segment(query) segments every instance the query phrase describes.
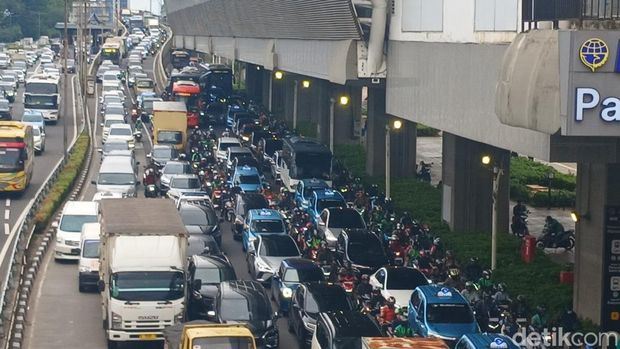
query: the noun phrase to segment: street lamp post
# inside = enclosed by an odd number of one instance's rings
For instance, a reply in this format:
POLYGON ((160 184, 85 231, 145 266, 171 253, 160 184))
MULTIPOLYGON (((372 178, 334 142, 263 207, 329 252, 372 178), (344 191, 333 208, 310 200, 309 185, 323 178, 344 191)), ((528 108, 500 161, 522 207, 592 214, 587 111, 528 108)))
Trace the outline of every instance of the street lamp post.
POLYGON ((386 161, 385 176, 385 198, 390 200, 391 196, 391 129, 398 130, 402 127, 402 122, 399 120, 395 120, 391 128, 390 124, 386 124, 385 128, 386 132, 385 141, 385 146, 386 150, 385 157, 386 161))
MULTIPOLYGON (((493 165, 492 172, 493 177, 492 198, 492 222, 491 257, 491 270, 495 270, 497 263, 497 213, 498 209, 497 204, 498 199, 499 185, 501 177, 504 173, 502 168, 497 165, 493 165)), ((487 155, 482 157, 482 165, 490 165, 492 161, 491 157, 487 155)))

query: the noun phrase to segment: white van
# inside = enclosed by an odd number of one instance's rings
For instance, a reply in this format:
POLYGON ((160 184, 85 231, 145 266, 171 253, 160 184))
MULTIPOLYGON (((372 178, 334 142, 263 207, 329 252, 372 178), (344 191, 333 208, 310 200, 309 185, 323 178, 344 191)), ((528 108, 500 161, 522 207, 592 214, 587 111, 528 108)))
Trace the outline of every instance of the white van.
POLYGON ((109 115, 105 115, 104 117, 104 121, 100 125, 102 128, 102 143, 105 143, 107 139, 109 132, 111 126, 115 124, 125 124, 125 119, 124 115, 115 114, 111 114, 109 115))
POLYGON ((103 159, 100 168, 98 178, 91 183, 95 184, 98 192, 115 192, 120 193, 125 197, 136 197, 136 188, 139 183, 131 157, 123 156, 110 156, 103 159))
POLYGON ((78 280, 79 282, 79 292, 84 292, 88 286, 96 289, 99 279, 99 266, 100 244, 100 236, 101 228, 99 223, 87 223, 82 226, 80 247, 79 270, 78 280))
POLYGON ((90 201, 68 201, 63 208, 59 222, 52 223, 52 227, 56 229, 56 243, 54 249, 54 256, 56 260, 78 260, 80 257, 80 242, 82 226, 87 223, 96 223, 98 220, 98 203, 90 201))

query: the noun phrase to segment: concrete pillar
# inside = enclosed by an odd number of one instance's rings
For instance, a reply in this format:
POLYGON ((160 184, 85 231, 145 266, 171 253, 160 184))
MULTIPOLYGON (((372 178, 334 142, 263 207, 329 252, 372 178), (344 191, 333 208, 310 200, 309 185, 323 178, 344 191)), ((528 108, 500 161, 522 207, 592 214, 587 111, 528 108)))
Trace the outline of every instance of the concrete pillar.
POLYGON ((294 85, 295 81, 294 77, 287 77, 282 81, 282 103, 283 117, 287 122, 292 127, 293 114, 294 98, 294 85))
POLYGON ((262 79, 262 89, 261 87, 262 95, 262 104, 267 108, 269 108, 269 104, 270 104, 269 100, 271 95, 270 89, 271 79, 271 71, 265 69, 261 69, 260 71, 261 73, 262 79))
POLYGON ((274 113, 275 117, 279 119, 284 119, 285 117, 286 89, 287 91, 287 80, 286 76, 279 80, 274 78, 273 77, 272 86, 272 113, 274 113))
POLYGON ((366 127, 366 173, 371 176, 381 176, 385 175, 385 127, 387 120, 385 112, 386 108, 386 93, 385 89, 379 88, 374 88, 370 87, 368 90, 368 99, 367 104, 368 113, 366 127))
POLYGON ((245 79, 246 90, 249 97, 255 100, 262 101, 263 77, 263 73, 262 69, 258 66, 253 64, 247 63, 245 73, 245 79))
POLYGON ((417 128, 417 123, 405 120, 402 120, 402 125, 401 129, 397 131, 393 131, 391 141, 391 173, 392 177, 400 177, 415 176, 416 170, 417 128))
POLYGON ((325 80, 316 80, 313 99, 314 106, 313 111, 313 119, 317 124, 317 138, 323 143, 327 145, 329 144, 329 108, 331 93, 330 83, 325 80))
MULTIPOLYGON (((620 214, 620 164, 578 163, 577 173, 576 204, 576 211, 582 216, 580 221, 576 224, 576 243, 574 256, 575 260, 573 298, 574 309, 580 317, 587 318, 601 325, 601 331, 618 331, 618 321, 610 321, 617 315, 612 315, 614 310, 606 311, 601 304, 607 301, 606 294, 618 304, 620 300, 619 292, 613 288, 612 277, 620 278, 620 272, 611 272, 605 277, 605 269, 620 265, 620 253, 613 253, 619 247, 611 248, 618 245, 620 237, 618 222, 616 222, 616 232, 615 237, 606 231, 606 215, 620 214), (609 325, 615 322, 615 326, 609 325), (614 261, 611 256, 615 257, 614 261)), ((620 306, 616 305, 615 312, 620 311, 620 306)))
POLYGON ((504 170, 500 180, 497 208, 497 221, 498 233, 507 233, 509 225, 509 176, 510 152, 502 149, 444 132, 443 139, 442 170, 443 190, 442 217, 454 232, 492 232, 492 191, 493 179, 492 168, 483 166, 481 160, 484 155, 489 155, 498 166, 504 170))
POLYGON ((314 106, 313 103, 312 98, 314 86, 315 81, 301 76, 298 80, 298 99, 297 112, 298 122, 301 121, 303 122, 312 121, 312 110, 314 106), (302 80, 306 80, 310 81, 310 85, 307 89, 302 86, 302 80))
POLYGON ((353 136, 353 132, 354 120, 361 117, 361 88, 354 88, 347 86, 335 84, 330 84, 331 97, 335 98, 334 112, 334 144, 346 144, 351 143, 353 136), (341 105, 339 100, 341 96, 346 96, 350 99, 347 105, 341 105))

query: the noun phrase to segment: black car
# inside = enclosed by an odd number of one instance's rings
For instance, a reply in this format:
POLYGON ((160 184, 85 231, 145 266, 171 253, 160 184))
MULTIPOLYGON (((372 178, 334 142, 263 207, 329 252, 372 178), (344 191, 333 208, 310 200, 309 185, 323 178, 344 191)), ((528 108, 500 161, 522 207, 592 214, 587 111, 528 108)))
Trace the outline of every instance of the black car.
POLYGON ((260 283, 253 281, 226 281, 221 283, 214 304, 216 309, 212 312, 209 312, 210 319, 219 323, 236 322, 247 323, 254 336, 258 348, 277 348, 279 345, 279 334, 276 322, 278 317, 277 312, 273 312, 269 298, 264 288, 260 283))
POLYGON ((201 255, 205 256, 209 256, 216 257, 229 261, 229 260, 225 253, 221 249, 217 242, 212 236, 208 235, 202 235, 205 242, 205 246, 201 254, 201 255))
POLYGON ((291 307, 289 312, 288 323, 289 331, 293 332, 302 344, 309 344, 316 327, 316 323, 319 313, 333 311, 343 311, 345 312, 354 310, 354 305, 350 298, 342 287, 336 284, 323 282, 317 283, 302 283, 293 293, 291 301, 291 307))
POLYGON ((337 239, 336 252, 338 261, 343 264, 348 261, 352 264, 353 268, 361 274, 371 274, 379 268, 389 263, 389 260, 385 253, 380 240, 376 235, 364 229, 344 229, 337 239))
POLYGON ((362 349, 361 337, 383 337, 384 335, 376 321, 370 315, 355 311, 346 312, 337 311, 320 313, 317 320, 316 330, 313 336, 316 337, 316 341, 321 349, 362 349))
POLYGON ((235 280, 237 279, 233 266, 226 260, 217 257, 209 256, 194 255, 190 257, 189 268, 189 280, 191 295, 189 298, 188 313, 189 320, 196 319, 207 319, 208 312, 213 310, 213 303, 218 291, 219 282, 235 280))
POLYGON ((236 205, 234 213, 235 216, 234 221, 233 238, 236 240, 241 240, 244 223, 246 217, 249 210, 254 209, 258 209, 269 208, 269 203, 267 199, 262 194, 256 193, 241 193, 237 194, 236 201, 236 205))
POLYGON ((213 208, 206 206, 189 203, 181 203, 179 207, 181 218, 187 230, 191 234, 204 234, 211 235, 221 246, 221 231, 219 227, 219 220, 213 208))

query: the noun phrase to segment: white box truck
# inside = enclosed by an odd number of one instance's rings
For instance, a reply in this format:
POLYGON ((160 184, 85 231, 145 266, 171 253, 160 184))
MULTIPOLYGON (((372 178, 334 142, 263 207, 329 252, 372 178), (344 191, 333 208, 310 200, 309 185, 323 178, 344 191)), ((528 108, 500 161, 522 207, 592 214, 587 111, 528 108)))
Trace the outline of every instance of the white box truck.
POLYGON ((188 234, 173 202, 169 200, 158 200, 138 198, 101 200, 99 215, 101 227, 100 279, 98 287, 102 297, 102 311, 104 328, 106 332, 109 348, 115 348, 120 341, 152 341, 163 340, 162 330, 166 327, 183 322, 187 295, 185 274, 187 261, 186 251, 188 243, 188 234))

